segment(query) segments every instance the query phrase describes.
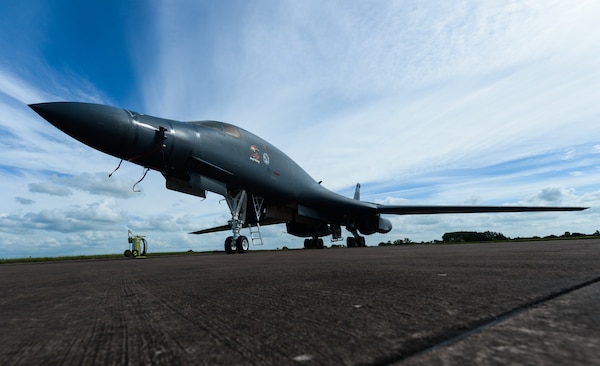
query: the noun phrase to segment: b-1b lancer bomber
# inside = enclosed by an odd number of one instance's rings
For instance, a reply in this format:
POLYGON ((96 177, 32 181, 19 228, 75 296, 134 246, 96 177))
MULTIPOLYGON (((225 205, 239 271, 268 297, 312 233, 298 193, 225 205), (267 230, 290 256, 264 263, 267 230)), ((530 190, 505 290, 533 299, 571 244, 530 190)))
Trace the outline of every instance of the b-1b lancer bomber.
POLYGON ((193 234, 230 230, 233 234, 226 238, 224 247, 227 253, 246 253, 251 243, 261 245, 260 225, 285 224, 289 234, 305 238, 304 248, 323 248, 322 237, 331 235, 333 240, 342 240, 342 226, 353 234, 345 239, 348 247, 365 247, 365 238, 360 234, 388 233, 392 228, 391 221, 381 216, 387 214, 406 215, 431 214, 540 211, 581 211, 583 207, 467 206, 392 206, 361 201, 358 184, 353 200, 329 191, 307 174, 300 166, 269 142, 243 129, 227 123, 214 121, 183 122, 155 117, 116 107, 78 102, 56 102, 29 105, 33 110, 63 132, 93 148, 127 161, 161 172, 169 189, 205 198, 208 191, 224 196, 232 215, 228 225, 197 231, 193 234), (250 240, 241 234, 241 228, 250 229, 250 240))

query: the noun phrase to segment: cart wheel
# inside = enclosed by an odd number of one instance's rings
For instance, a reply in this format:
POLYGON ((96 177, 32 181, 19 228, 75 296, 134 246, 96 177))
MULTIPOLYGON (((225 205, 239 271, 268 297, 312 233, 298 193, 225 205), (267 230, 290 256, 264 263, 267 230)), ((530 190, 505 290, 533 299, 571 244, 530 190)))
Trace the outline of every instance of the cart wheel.
POLYGON ((132 255, 134 258, 138 256, 139 255, 139 251, 136 249, 135 249, 132 251, 132 255))
POLYGON ((124 256, 126 257, 130 257, 132 256, 132 252, 128 249, 126 251, 125 249, 124 256))

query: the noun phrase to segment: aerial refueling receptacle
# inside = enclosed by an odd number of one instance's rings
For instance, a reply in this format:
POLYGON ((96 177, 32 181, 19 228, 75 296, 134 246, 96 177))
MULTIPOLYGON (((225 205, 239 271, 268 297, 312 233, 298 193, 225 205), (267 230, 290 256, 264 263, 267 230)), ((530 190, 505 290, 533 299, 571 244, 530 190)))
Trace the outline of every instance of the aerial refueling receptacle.
POLYGON ((128 229, 128 238, 129 248, 125 250, 124 254, 126 257, 141 258, 145 258, 147 250, 147 242, 143 236, 135 235, 128 229))

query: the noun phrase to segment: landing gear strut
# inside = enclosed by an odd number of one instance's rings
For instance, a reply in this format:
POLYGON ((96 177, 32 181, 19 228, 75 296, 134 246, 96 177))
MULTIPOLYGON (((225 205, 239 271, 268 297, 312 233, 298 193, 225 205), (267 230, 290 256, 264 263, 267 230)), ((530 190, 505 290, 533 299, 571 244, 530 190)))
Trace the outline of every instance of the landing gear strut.
MULTIPOLYGON (((249 241, 247 237, 240 234, 240 231, 246 219, 247 210, 247 193, 244 189, 234 194, 231 192, 226 192, 225 199, 231 212, 232 219, 229 222, 233 235, 226 238, 224 245, 225 250, 227 254, 242 253, 246 253, 249 249, 249 241)), ((252 238, 253 242, 260 242, 262 245, 262 238, 260 232, 259 221, 264 199, 252 196, 256 218, 256 225, 258 229, 255 233, 258 233, 258 237, 254 237, 251 230, 252 238)))
POLYGON ((355 247, 366 247, 366 242, 364 237, 359 235, 357 230, 354 228, 348 228, 348 229, 353 235, 353 237, 347 237, 347 246, 348 248, 355 247))

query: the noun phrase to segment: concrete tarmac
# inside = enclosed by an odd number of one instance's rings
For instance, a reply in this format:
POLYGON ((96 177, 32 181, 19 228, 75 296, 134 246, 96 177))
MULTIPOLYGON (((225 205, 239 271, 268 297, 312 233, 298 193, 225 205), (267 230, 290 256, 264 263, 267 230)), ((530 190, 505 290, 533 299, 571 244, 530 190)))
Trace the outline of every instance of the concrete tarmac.
POLYGON ((0 365, 80 365, 84 364, 155 365, 278 365, 555 364, 600 364, 600 240, 391 247, 253 252, 242 255, 205 254, 128 259, 73 261, 0 265, 0 365))

